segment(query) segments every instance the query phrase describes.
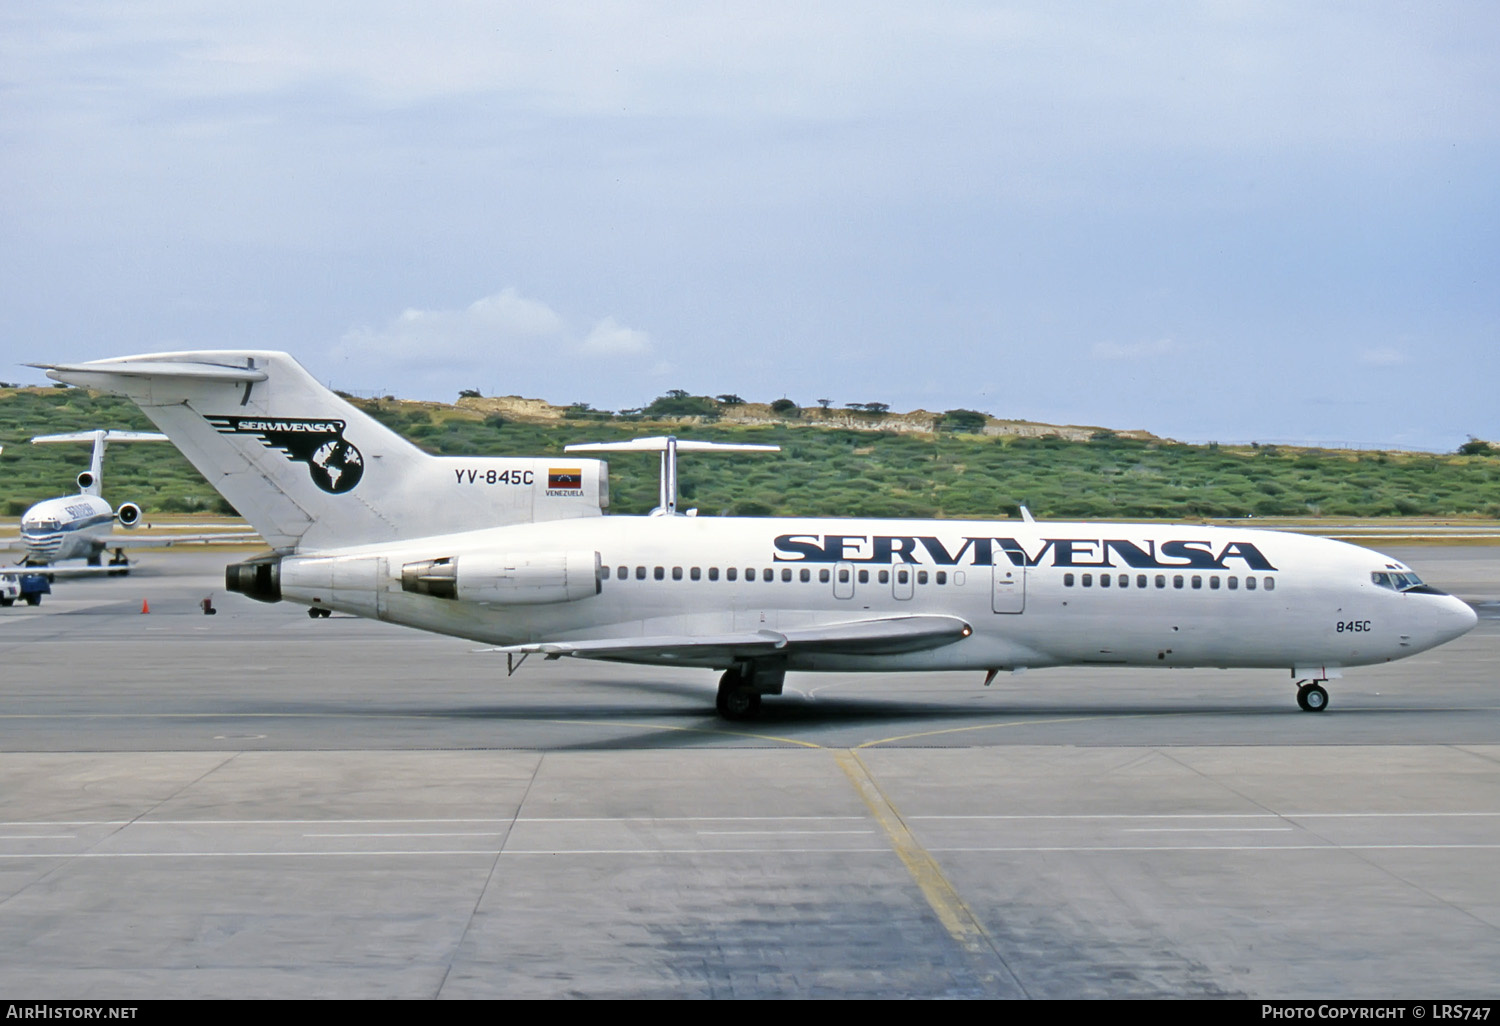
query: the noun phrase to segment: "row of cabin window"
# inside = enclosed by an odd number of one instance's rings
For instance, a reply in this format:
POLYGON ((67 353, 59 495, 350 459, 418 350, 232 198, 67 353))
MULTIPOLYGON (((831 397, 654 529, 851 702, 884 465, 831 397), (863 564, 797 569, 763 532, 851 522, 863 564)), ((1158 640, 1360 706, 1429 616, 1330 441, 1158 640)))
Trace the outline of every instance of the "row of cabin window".
MULTIPOLYGON (((1172 588, 1183 589, 1185 584, 1193 589, 1201 589, 1205 585, 1203 576, 1194 574, 1189 579, 1180 574, 1172 576, 1172 588)), ((1118 588, 1130 588, 1130 575, 1121 573, 1116 578, 1109 574, 1100 573, 1098 577, 1098 587, 1110 588, 1117 578, 1118 588)), ((1149 587, 1148 574, 1138 574, 1135 578, 1135 587, 1141 589, 1149 587)), ((1163 589, 1167 587, 1167 575, 1157 573, 1154 577, 1154 588, 1163 589)), ((1082 587, 1094 587, 1094 573, 1084 573, 1080 575, 1082 587)), ((1217 575, 1206 578, 1209 590, 1218 590, 1221 586, 1221 579, 1217 575)), ((1240 580, 1235 575, 1226 578, 1228 590, 1238 590, 1240 580)), ((1252 591, 1257 589, 1257 578, 1248 575, 1245 579, 1245 589, 1252 591)), ((1075 573, 1065 573, 1063 579, 1064 587, 1075 587, 1075 573)), ((1263 590, 1272 591, 1275 587, 1275 578, 1268 576, 1263 578, 1263 590)))
MULTIPOLYGON (((916 584, 925 585, 930 581, 938 585, 948 584, 949 576, 948 571, 935 571, 930 576, 927 570, 911 570, 901 567, 894 570, 884 569, 875 572, 876 581, 881 584, 890 583, 892 574, 896 575, 898 583, 906 583, 914 578, 916 584)), ((779 570, 780 581, 810 583, 814 577, 810 568, 802 568, 795 571, 788 566, 779 570)), ((745 581, 775 581, 778 571, 772 568, 745 568, 743 572, 745 581)), ((658 581, 667 580, 668 568, 656 566, 650 569, 651 578, 658 581)), ((701 567, 691 567, 686 571, 688 579, 695 581, 703 579, 705 575, 701 567)), ((817 570, 817 582, 827 584, 832 580, 832 571, 827 568, 817 570)), ((626 580, 631 577, 631 568, 627 566, 616 566, 615 579, 626 580)), ((730 567, 724 571, 724 579, 731 582, 739 579, 740 568, 730 567)), ((684 580, 684 567, 670 567, 670 580, 679 581, 684 580)), ((648 567, 636 565, 633 576, 637 580, 648 580, 648 567)), ((872 572, 867 569, 856 570, 858 583, 869 583, 872 572)), ((851 569, 838 569, 838 581, 842 584, 850 583, 851 569)), ((708 581, 720 580, 720 568, 711 566, 705 574, 708 581)), ((607 566, 600 571, 600 580, 609 580, 610 572, 607 566)))

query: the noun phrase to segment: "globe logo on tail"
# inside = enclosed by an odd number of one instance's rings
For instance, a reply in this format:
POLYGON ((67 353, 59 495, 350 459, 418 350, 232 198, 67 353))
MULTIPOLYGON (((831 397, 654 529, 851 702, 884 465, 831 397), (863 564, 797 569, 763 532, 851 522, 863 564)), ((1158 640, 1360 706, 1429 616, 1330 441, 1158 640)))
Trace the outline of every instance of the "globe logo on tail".
POLYGON ((258 438, 264 446, 281 451, 290 461, 307 463, 312 481, 319 489, 332 494, 341 494, 352 490, 361 480, 364 470, 364 459, 359 449, 343 437, 345 421, 330 419, 267 418, 244 418, 219 416, 206 418, 222 435, 249 434, 258 438))

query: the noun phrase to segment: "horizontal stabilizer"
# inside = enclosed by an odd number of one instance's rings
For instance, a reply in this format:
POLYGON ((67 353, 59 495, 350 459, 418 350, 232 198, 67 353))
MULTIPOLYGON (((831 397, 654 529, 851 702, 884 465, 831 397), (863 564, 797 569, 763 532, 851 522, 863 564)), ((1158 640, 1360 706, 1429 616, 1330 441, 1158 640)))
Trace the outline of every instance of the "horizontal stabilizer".
POLYGON ((973 629, 960 618, 942 615, 915 615, 872 619, 775 631, 767 630, 724 635, 643 637, 591 640, 544 642, 492 648, 483 651, 519 655, 540 654, 553 659, 564 656, 623 661, 680 661, 688 665, 725 665, 738 659, 803 652, 873 655, 920 651, 950 644, 971 635, 973 629))
POLYGON ((43 435, 33 437, 30 441, 34 444, 73 442, 95 442, 101 440, 111 443, 119 442, 168 441, 167 435, 156 432, 148 432, 107 430, 105 431, 90 431, 43 435))
MULTIPOLYGON (((657 452, 661 454, 661 470, 658 505, 652 512, 653 517, 679 515, 677 504, 678 480, 677 462, 679 452, 708 452, 731 453, 780 451, 780 446, 772 444, 724 443, 677 438, 673 436, 651 436, 619 442, 570 444, 563 448, 568 452, 657 452)), ((695 509, 685 515, 697 515, 695 509)))
POLYGON ((666 436, 640 438, 619 442, 570 444, 563 447, 567 452, 664 452, 673 447, 680 452, 763 452, 780 451, 780 445, 741 443, 724 443, 685 439, 674 439, 666 436))
POLYGON ((126 357, 78 364, 28 364, 33 367, 47 371, 49 377, 72 384, 108 388, 107 384, 99 386, 92 379, 118 376, 209 381, 254 383, 266 381, 268 376, 264 369, 244 366, 235 366, 206 361, 178 362, 134 357, 126 357))

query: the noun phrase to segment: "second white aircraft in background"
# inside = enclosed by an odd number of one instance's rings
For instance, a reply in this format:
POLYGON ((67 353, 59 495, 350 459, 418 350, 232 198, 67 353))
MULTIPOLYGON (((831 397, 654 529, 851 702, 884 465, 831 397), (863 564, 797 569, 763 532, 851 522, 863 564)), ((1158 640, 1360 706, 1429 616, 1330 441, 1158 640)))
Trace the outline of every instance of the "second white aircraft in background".
POLYGON ((103 459, 109 443, 169 440, 161 433, 102 430, 35 436, 33 444, 92 442, 93 448, 90 468, 77 476, 79 493, 40 501, 26 510, 21 519, 19 536, 0 539, 0 548, 23 550, 22 566, 0 567, 0 577, 15 577, 35 573, 39 567, 52 576, 73 576, 128 572, 129 563, 124 548, 162 547, 181 543, 255 538, 254 532, 216 532, 195 534, 115 535, 115 522, 130 530, 141 521, 142 508, 134 502, 123 502, 117 510, 101 496, 103 459), (83 559, 85 567, 58 567, 58 563, 83 559), (103 559, 107 550, 114 550, 106 566, 103 559))

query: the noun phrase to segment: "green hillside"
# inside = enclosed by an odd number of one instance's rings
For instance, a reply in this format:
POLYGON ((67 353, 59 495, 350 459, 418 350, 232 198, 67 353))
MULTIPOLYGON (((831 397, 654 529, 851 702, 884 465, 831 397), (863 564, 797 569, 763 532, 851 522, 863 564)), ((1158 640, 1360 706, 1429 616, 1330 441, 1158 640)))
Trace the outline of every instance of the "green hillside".
MULTIPOLYGON (((751 424, 683 422, 555 409, 550 418, 518 417, 476 407, 383 400, 354 402, 428 451, 443 454, 554 456, 569 442, 619 440, 649 434, 780 444, 782 454, 682 458, 682 505, 698 507, 702 514, 879 516, 960 518, 1010 515, 1022 502, 1040 517, 1130 518, 1452 516, 1500 517, 1500 454, 1446 455, 1180 444, 1166 440, 1098 432, 1085 439, 921 431, 852 430, 784 419, 751 424)), ((88 459, 88 446, 30 446, 31 435, 104 427, 149 430, 152 426, 129 401, 75 389, 0 389, 0 515, 16 516, 34 501, 66 492, 88 459)), ((150 512, 230 511, 169 443, 113 446, 105 470, 105 495, 113 501, 135 500, 150 512)), ((655 455, 613 454, 610 460, 614 513, 643 513, 656 504, 657 465, 655 455)))

